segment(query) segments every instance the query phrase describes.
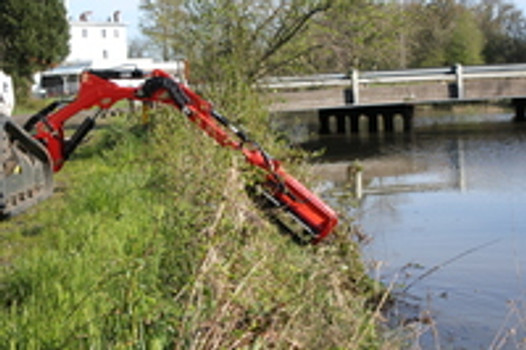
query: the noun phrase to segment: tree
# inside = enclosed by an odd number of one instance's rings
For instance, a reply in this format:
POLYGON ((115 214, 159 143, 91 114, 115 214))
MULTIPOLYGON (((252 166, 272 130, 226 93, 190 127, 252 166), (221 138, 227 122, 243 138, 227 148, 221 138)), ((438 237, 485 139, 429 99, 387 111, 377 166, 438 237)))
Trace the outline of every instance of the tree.
POLYGON ((472 11, 465 8, 460 7, 456 12, 455 20, 449 40, 445 49, 445 64, 452 65, 458 63, 475 65, 483 63, 482 51, 484 47, 484 38, 472 11))
POLYGON ((403 13, 401 7, 397 4, 388 2, 384 3, 368 0, 335 0, 332 6, 320 19, 316 21, 317 25, 312 35, 314 40, 320 44, 321 50, 313 52, 312 63, 324 71, 336 71, 347 72, 350 68, 369 69, 379 69, 394 68, 404 64, 401 60, 403 27, 403 13))
POLYGON ((523 62, 526 60, 526 21, 521 11, 511 3, 501 0, 483 0, 475 9, 480 25, 481 29, 486 40, 483 52, 484 57, 487 63, 500 63, 523 62))
POLYGON ((160 57, 166 61, 183 52, 184 48, 177 47, 184 39, 186 30, 185 26, 188 19, 183 9, 183 0, 146 0, 141 3, 141 9, 144 15, 141 24, 142 31, 150 40, 153 46, 155 46, 160 53, 160 57))
POLYGON ((155 56, 155 52, 156 50, 154 46, 151 42, 143 38, 133 38, 129 44, 128 49, 128 57, 133 58, 139 58, 150 57, 155 56))
POLYGON ((69 51, 68 43, 69 39, 69 26, 66 16, 66 12, 62 0, 0 0, 0 31, 2 35, 0 39, 0 69, 13 76, 19 97, 27 96, 28 91, 27 87, 31 82, 33 74, 60 62, 65 58, 69 51))
POLYGON ((464 5, 451 0, 433 0, 433 1, 413 4, 411 8, 412 13, 410 17, 413 28, 413 36, 411 40, 412 66, 421 67, 452 65, 456 63, 471 64, 482 64, 482 52, 484 45, 483 35, 472 10, 464 5))
POLYGON ((224 81, 225 77, 234 75, 250 81, 267 74, 286 73, 292 71, 301 58, 309 52, 315 44, 302 39, 301 34, 305 33, 312 19, 329 8, 331 1, 327 0, 212 0, 208 1, 194 0, 153 0, 143 2, 142 9, 148 20, 143 27, 143 33, 159 45, 165 59, 179 55, 185 56, 191 63, 194 78, 211 82, 224 81))

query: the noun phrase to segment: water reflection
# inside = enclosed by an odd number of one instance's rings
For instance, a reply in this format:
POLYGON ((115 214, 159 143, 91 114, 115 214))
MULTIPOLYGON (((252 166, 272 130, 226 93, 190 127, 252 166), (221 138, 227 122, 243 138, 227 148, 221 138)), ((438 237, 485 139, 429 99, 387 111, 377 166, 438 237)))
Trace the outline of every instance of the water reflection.
POLYGON ((405 290, 395 311, 406 320, 423 319, 416 332, 424 332, 419 341, 421 348, 489 349, 509 349, 526 348, 526 193, 526 126, 503 122, 486 122, 458 128, 447 126, 416 129, 412 134, 329 137, 304 143, 305 148, 317 149, 322 145, 326 150, 318 169, 330 184, 332 196, 337 197, 349 190, 348 168, 359 161, 363 169, 363 186, 364 196, 357 208, 349 203, 345 209, 374 240, 363 248, 368 261, 374 262, 383 281, 396 283, 399 291, 405 290))

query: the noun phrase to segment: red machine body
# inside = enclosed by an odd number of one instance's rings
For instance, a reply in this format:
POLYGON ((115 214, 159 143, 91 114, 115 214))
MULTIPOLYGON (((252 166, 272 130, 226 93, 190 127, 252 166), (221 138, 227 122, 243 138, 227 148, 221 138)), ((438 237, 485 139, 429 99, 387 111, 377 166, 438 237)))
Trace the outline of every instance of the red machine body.
POLYGON ((69 140, 64 139, 64 123, 80 111, 97 107, 101 110, 107 110, 120 100, 136 100, 144 102, 159 102, 171 105, 179 110, 208 135, 217 141, 221 146, 240 151, 246 160, 266 173, 265 178, 261 186, 266 197, 277 207, 284 209, 295 217, 306 229, 313 242, 318 242, 331 233, 339 220, 333 210, 292 176, 285 171, 280 162, 272 158, 256 143, 248 138, 244 132, 232 124, 229 120, 213 110, 212 105, 197 94, 187 86, 176 81, 166 72, 159 70, 146 74, 137 70, 130 71, 102 70, 100 71, 87 71, 82 75, 80 88, 77 97, 72 101, 63 105, 57 103, 49 106, 29 119, 24 126, 25 131, 29 133, 43 145, 49 155, 53 172, 59 171, 71 154, 95 124, 94 118, 88 117, 69 140), (143 83, 137 87, 122 87, 113 80, 132 78, 142 79, 143 83))

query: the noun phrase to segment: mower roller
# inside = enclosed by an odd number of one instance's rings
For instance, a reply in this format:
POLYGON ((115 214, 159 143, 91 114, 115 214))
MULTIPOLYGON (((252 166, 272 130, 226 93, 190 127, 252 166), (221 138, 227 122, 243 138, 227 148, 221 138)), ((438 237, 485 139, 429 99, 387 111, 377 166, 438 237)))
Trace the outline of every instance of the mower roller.
POLYGON ((7 116, 0 115, 0 219, 9 217, 18 214, 51 195, 53 191, 52 172, 52 162, 45 147, 20 127, 7 116))

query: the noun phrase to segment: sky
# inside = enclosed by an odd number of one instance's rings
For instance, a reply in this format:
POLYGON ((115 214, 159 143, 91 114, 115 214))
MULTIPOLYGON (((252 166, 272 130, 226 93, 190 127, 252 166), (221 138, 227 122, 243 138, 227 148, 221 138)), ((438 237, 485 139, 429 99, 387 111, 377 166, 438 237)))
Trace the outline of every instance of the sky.
POLYGON ((526 17, 526 0, 507 0, 509 1, 513 4, 515 4, 515 5, 518 9, 522 10, 524 16, 526 17))
POLYGON ((514 4, 524 12, 526 11, 526 0, 517 0, 513 1, 510 1, 514 4))
POLYGON ((139 21, 139 6, 140 0, 64 0, 67 8, 68 6, 68 16, 77 19, 81 13, 88 11, 92 11, 91 20, 106 21, 108 17, 111 17, 114 12, 118 10, 121 11, 121 22, 128 24, 128 38, 132 39, 140 36, 139 21))

